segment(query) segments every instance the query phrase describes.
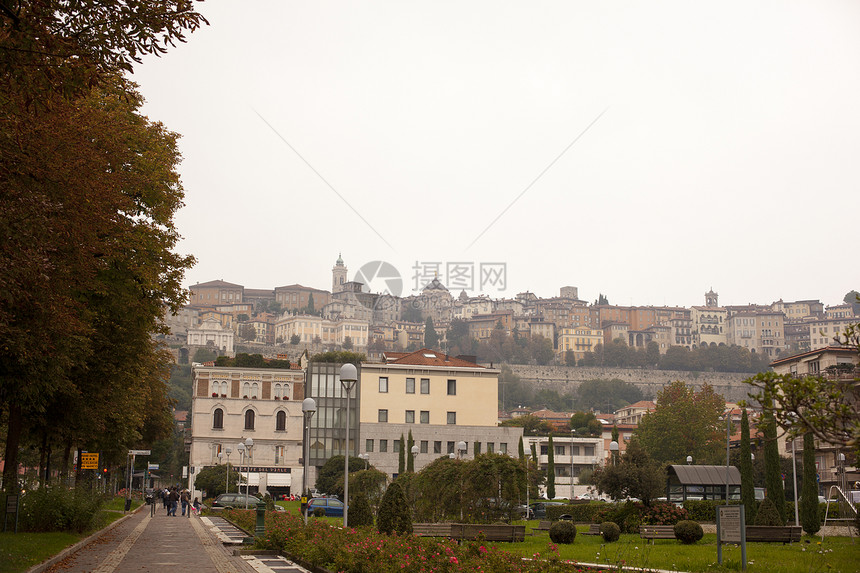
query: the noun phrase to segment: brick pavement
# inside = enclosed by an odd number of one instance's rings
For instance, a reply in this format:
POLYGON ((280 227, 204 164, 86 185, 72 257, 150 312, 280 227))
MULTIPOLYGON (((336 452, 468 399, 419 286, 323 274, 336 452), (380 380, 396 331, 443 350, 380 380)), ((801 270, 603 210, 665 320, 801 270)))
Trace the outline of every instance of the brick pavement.
POLYGON ((155 517, 150 517, 150 507, 145 505, 109 531, 94 539, 76 552, 47 568, 35 568, 30 571, 44 571, 48 573, 110 573, 117 572, 152 573, 192 571, 196 573, 255 573, 254 569, 242 557, 232 555, 232 547, 228 550, 199 517, 166 516, 164 508, 159 507, 155 517))

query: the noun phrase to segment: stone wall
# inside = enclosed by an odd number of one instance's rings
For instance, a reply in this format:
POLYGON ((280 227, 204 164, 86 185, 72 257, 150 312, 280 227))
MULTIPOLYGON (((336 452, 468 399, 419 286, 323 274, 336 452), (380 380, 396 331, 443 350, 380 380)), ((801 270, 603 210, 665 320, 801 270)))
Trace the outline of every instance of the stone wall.
POLYGON ((540 366, 534 365, 511 365, 511 370, 525 382, 531 382, 536 389, 551 389, 563 394, 572 392, 584 381, 595 379, 618 379, 636 385, 648 396, 654 397, 662 387, 675 380, 681 380, 699 389, 705 383, 710 384, 717 393, 721 394, 729 401, 737 401, 747 398, 749 386, 743 382, 754 373, 696 372, 626 368, 574 367, 555 365, 540 366))

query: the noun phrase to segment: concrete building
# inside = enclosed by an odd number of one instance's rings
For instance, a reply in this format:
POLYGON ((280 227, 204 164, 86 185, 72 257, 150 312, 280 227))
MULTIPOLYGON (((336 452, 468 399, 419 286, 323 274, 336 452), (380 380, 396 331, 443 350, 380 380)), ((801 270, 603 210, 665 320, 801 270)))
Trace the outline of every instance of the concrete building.
MULTIPOLYGON (((604 443, 603 439, 598 437, 574 437, 561 435, 553 437, 553 457, 555 471, 554 482, 556 497, 566 497, 570 499, 588 492, 590 486, 579 483, 579 475, 586 469, 593 470, 603 464, 607 453, 603 450, 604 443)), ((524 450, 529 453, 534 443, 538 457, 537 461, 540 469, 546 472, 548 468, 549 452, 549 438, 545 436, 524 436, 524 450)))
POLYGON ((248 469, 250 491, 269 491, 272 495, 299 492, 303 473, 300 462, 303 440, 301 403, 304 398, 304 374, 302 370, 218 367, 194 364, 192 368, 193 383, 189 486, 196 496, 202 498, 202 492, 195 490, 194 477, 204 467, 231 462, 237 469, 241 461, 248 469), (250 458, 242 459, 237 444, 250 437, 254 440, 250 458), (232 450, 229 456, 225 453, 228 447, 232 450))
POLYGON ((317 312, 331 301, 331 294, 327 291, 297 284, 288 285, 274 288, 274 300, 281 304, 281 311, 298 311, 307 310, 312 300, 314 309, 317 312))
POLYGON ((706 306, 694 306, 690 308, 691 322, 691 333, 693 345, 698 346, 728 344, 728 334, 727 323, 728 313, 726 309, 720 307, 706 306))

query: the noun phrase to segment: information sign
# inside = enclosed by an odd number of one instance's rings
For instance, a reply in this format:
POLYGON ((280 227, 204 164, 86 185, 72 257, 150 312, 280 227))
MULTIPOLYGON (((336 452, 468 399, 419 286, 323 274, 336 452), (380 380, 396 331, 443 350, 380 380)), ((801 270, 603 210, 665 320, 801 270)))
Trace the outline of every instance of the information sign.
POLYGON ((146 456, 151 455, 151 450, 129 450, 129 455, 135 456, 137 455, 146 456))
POLYGON ((149 463, 148 466, 148 470, 152 471, 153 470, 158 470, 160 469, 160 465, 156 463, 149 463))
POLYGON ((80 468, 83 470, 97 470, 99 466, 99 453, 81 453, 81 459, 80 468))
POLYGON ((732 505, 728 506, 719 506, 720 518, 720 541, 724 543, 741 543, 741 509, 739 505, 732 505))

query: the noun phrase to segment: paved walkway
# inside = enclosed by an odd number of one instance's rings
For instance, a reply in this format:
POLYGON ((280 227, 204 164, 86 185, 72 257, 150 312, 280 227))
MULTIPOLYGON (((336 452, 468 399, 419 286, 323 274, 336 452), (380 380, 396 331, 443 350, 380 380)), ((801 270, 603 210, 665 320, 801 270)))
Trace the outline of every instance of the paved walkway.
MULTIPOLYGON (((233 548, 242 541, 232 526, 221 518, 166 516, 163 508, 159 507, 155 517, 150 517, 150 507, 145 505, 110 530, 95 538, 78 550, 49 567, 36 567, 30 571, 52 573, 111 573, 115 572, 174 573, 189 571, 200 573, 267 573, 279 569, 264 566, 256 556, 233 556, 233 548)), ((291 568, 278 570, 304 572, 290 563, 291 568)))

